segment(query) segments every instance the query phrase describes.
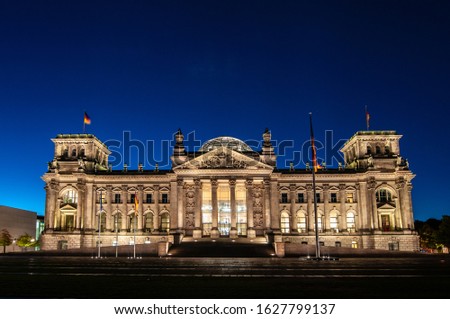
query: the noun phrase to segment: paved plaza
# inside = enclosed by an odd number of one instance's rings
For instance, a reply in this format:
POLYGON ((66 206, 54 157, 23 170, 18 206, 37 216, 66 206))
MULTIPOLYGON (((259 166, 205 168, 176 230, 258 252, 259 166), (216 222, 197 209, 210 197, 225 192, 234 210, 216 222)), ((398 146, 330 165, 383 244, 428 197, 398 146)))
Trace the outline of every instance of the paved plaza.
POLYGON ((246 258, 242 257, 144 257, 137 259, 108 257, 99 259, 91 256, 64 256, 66 257, 21 254, 0 256, 0 298, 180 298, 450 298, 450 258, 446 256, 417 255, 408 257, 341 258, 337 261, 311 261, 296 257, 281 258, 273 257, 246 258))

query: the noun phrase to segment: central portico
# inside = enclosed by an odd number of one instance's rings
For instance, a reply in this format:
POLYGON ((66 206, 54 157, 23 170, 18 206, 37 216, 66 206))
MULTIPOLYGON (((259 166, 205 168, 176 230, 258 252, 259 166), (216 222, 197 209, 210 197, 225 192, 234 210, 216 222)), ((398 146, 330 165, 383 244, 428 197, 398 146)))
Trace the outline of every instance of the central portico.
POLYGON ((267 141, 265 148, 261 154, 252 150, 249 146, 239 139, 228 137, 220 137, 207 141, 197 152, 187 153, 183 147, 183 134, 179 130, 176 135, 176 144, 172 158, 173 170, 177 177, 178 182, 185 190, 185 202, 178 203, 178 207, 186 211, 179 211, 179 217, 184 216, 185 223, 184 228, 186 236, 193 236, 194 238, 209 237, 213 238, 224 237, 236 238, 240 236, 245 236, 251 238, 264 235, 264 232, 271 228, 270 211, 264 212, 264 198, 267 198, 267 207, 271 206, 268 191, 270 187, 269 179, 274 169, 275 159, 270 141, 270 134, 267 130, 263 135, 267 141))

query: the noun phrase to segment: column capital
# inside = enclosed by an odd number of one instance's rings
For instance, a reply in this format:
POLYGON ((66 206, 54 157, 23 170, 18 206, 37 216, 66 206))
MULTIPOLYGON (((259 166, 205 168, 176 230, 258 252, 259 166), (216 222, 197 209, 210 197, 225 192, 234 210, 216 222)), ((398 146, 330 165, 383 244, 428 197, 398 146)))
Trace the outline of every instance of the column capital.
POLYGON ((177 185, 178 187, 182 187, 184 184, 184 182, 182 178, 178 178, 177 181, 177 185))
POLYGON ((197 189, 201 189, 202 188, 202 184, 200 179, 196 178, 195 180, 194 178, 194 182, 195 186, 197 189))
POLYGON ((229 180, 229 185, 232 189, 233 188, 236 186, 236 179, 233 178, 229 180))
POLYGON ((211 180, 211 184, 212 188, 216 188, 218 187, 218 183, 217 179, 213 178, 211 180))

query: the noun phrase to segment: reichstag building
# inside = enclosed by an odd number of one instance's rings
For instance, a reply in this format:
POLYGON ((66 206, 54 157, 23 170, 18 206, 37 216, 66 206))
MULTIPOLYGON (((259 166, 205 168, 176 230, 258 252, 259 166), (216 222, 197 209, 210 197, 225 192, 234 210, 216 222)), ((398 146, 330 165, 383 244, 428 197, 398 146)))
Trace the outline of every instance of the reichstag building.
POLYGON ((42 240, 42 250, 96 247, 100 228, 102 246, 111 246, 149 243, 164 240, 172 244, 174 240, 211 240, 219 238, 266 240, 270 242, 287 242, 300 245, 315 244, 315 230, 319 233, 320 246, 409 251, 418 250, 418 237, 415 231, 411 195, 413 174, 410 170, 407 162, 400 154, 399 141, 402 136, 393 131, 359 131, 342 146, 345 163, 337 168, 321 168, 316 174, 317 228, 314 216, 314 195, 311 167, 280 169, 276 167, 276 153, 272 144, 270 130, 263 133, 262 149, 255 151, 241 140, 231 137, 220 137, 209 140, 196 152, 185 150, 184 136, 180 130, 174 135, 175 143, 171 158, 172 166, 170 170, 145 170, 140 164, 137 170, 123 169, 113 170, 108 163, 109 149, 92 134, 61 134, 52 139, 55 147, 54 157, 43 177, 46 185, 45 229, 42 240))

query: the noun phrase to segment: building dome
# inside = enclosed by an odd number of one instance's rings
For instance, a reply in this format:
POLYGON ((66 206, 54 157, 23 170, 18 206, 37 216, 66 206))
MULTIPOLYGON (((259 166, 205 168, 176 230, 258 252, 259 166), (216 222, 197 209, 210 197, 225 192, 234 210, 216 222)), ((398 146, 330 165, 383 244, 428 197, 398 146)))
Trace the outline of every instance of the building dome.
POLYGON ((251 152, 252 150, 247 144, 240 140, 235 138, 226 136, 221 136, 223 137, 219 137, 209 140, 203 144, 199 151, 203 152, 207 152, 221 147, 225 147, 232 150, 240 152, 251 152))

